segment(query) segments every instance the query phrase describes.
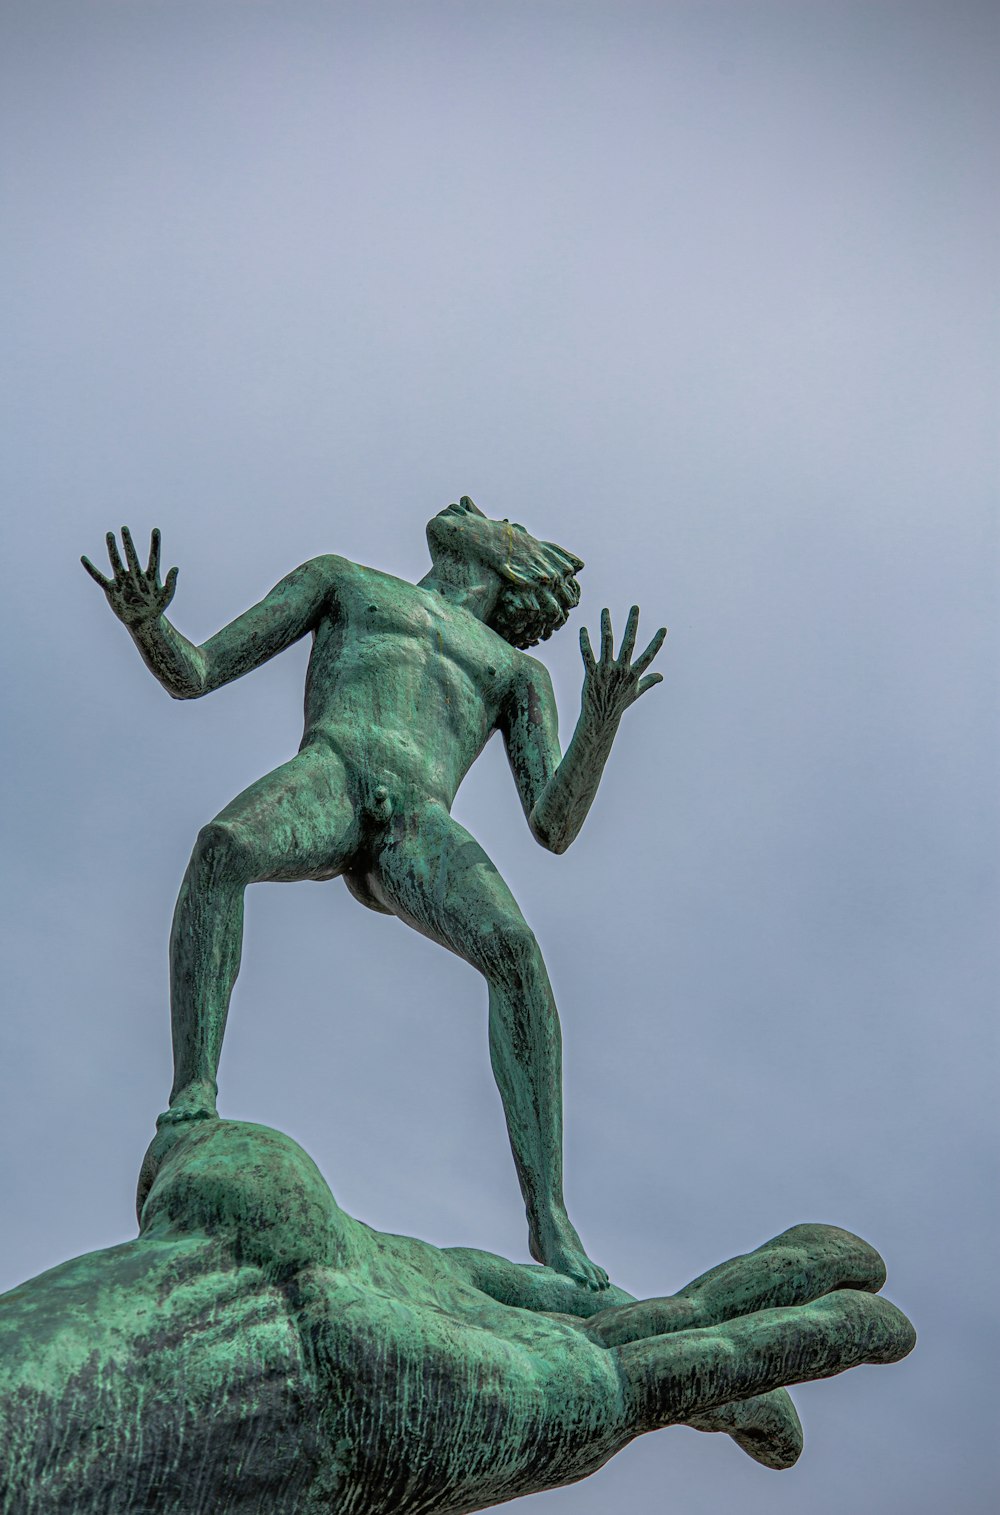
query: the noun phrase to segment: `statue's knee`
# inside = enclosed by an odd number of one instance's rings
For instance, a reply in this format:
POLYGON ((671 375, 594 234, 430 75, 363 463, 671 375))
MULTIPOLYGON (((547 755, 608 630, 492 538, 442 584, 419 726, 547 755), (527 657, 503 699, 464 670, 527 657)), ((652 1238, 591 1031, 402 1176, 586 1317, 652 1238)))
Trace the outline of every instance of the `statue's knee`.
POLYGON ((537 981, 544 968, 540 950, 535 934, 524 921, 506 923, 491 934, 489 955, 491 975, 509 988, 524 991, 537 981))
POLYGON ((211 876, 221 878, 243 878, 249 880, 253 871, 250 856, 250 851, 237 826, 232 822, 216 819, 204 825, 198 833, 192 861, 211 876))

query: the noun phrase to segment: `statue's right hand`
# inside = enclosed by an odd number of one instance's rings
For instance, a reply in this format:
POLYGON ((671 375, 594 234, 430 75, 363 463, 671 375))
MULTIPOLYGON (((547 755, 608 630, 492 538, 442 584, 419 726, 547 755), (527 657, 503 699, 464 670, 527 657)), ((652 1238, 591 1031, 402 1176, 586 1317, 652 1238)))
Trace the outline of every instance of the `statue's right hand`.
POLYGON ((162 615, 173 597, 179 569, 171 568, 164 583, 160 584, 160 532, 156 527, 152 530, 148 565, 145 571, 141 566, 128 528, 123 526, 121 533, 126 562, 122 561, 114 533, 110 531, 105 538, 113 577, 109 580, 84 556, 80 559, 85 569, 104 591, 111 609, 126 626, 135 630, 162 615))

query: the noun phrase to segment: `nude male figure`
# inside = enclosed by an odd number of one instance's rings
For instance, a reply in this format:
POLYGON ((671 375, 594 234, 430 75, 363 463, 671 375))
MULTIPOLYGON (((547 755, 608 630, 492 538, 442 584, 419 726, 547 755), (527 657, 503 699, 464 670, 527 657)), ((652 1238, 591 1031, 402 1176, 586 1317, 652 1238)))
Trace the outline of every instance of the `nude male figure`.
POLYGON ((176 586, 176 568, 160 584, 160 533, 153 531, 148 566, 143 569, 127 528, 122 528, 123 563, 113 533, 107 535, 112 578, 81 560, 129 631, 149 669, 174 699, 196 698, 238 678, 311 632, 303 741, 295 757, 245 790, 200 832, 178 897, 170 943, 174 1084, 161 1126, 215 1115, 218 1067, 229 1003, 240 965, 244 890, 251 882, 343 878, 353 894, 372 909, 395 915, 479 969, 489 988, 489 1048, 528 1219, 531 1256, 592 1288, 605 1288, 608 1275, 587 1257, 565 1208, 562 1177, 561 1033, 555 1003, 538 944, 504 881, 480 845, 449 815, 458 786, 494 731, 501 731, 529 826, 538 843, 559 854, 576 838, 591 805, 623 713, 662 676, 646 672, 667 634, 662 627, 634 660, 638 608, 631 609, 617 658, 608 610, 603 611, 600 656, 580 631, 585 672, 580 716, 567 753, 560 755, 554 694, 545 666, 523 651, 562 625, 579 600, 580 559, 508 522, 490 520, 465 496, 432 518, 426 530, 433 567, 417 585, 331 555, 317 557, 291 572, 260 602, 198 648, 164 618, 176 586))

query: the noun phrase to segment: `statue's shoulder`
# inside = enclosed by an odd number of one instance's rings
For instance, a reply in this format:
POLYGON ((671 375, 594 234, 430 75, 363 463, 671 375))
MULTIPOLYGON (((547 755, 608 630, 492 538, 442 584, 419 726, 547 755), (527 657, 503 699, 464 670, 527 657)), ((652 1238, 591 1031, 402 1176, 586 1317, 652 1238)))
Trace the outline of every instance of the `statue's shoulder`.
POLYGON ((363 571, 361 566, 339 555, 326 553, 309 560, 307 566, 333 580, 338 580, 356 576, 363 571))
POLYGON ((512 722, 533 711, 535 718, 545 709, 550 709, 554 706, 555 698, 551 677, 545 664, 524 651, 505 643, 509 655, 506 661, 506 677, 502 706, 504 722, 512 722))
POLYGON ((376 571, 336 554, 326 553, 309 560, 303 567, 316 577, 334 603, 350 600, 352 593, 358 592, 363 582, 377 576, 376 571))
POLYGON ((511 647, 513 672, 517 682, 522 685, 551 691, 552 687, 551 675, 545 663, 523 650, 511 647))

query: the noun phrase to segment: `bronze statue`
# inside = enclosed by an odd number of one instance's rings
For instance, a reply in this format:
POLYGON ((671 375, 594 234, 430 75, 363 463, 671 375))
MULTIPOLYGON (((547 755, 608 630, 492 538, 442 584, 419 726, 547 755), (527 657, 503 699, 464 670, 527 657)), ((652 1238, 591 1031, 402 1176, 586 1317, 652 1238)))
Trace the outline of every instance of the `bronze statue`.
POLYGON ((160 536, 155 529, 145 570, 123 526, 124 562, 109 532, 110 580, 83 559, 159 682, 176 699, 198 698, 261 665, 308 633, 313 640, 306 685, 304 734, 297 756, 244 791, 201 830, 177 901, 171 937, 171 992, 175 1083, 159 1126, 216 1115, 216 1078, 229 1002, 240 964, 244 889, 250 882, 343 878, 353 894, 371 909, 391 913, 478 968, 489 986, 489 1048, 528 1219, 531 1256, 593 1288, 606 1288, 608 1275, 588 1258, 565 1209, 562 1167, 561 1035, 556 1007, 540 948, 506 884, 482 848, 449 814, 459 785, 493 733, 501 731, 531 833, 548 850, 563 853, 578 834, 592 803, 624 711, 662 677, 647 671, 667 635, 663 627, 634 659, 639 608, 632 606, 616 658, 609 611, 602 611, 600 656, 581 630, 584 677, 580 716, 565 756, 560 753, 555 699, 547 669, 524 650, 558 630, 579 600, 579 558, 509 522, 488 519, 466 496, 434 516, 426 528, 432 568, 417 585, 333 555, 315 558, 290 573, 262 601, 197 648, 164 618, 177 582, 176 567, 160 584, 160 536))
POLYGON ((240 676, 311 631, 305 734, 297 756, 247 790, 201 831, 178 900, 171 941, 175 1087, 140 1173, 138 1238, 67 1262, 0 1298, 0 1515, 461 1515, 588 1476, 639 1434, 678 1423, 725 1434, 766 1467, 789 1468, 802 1449, 801 1425, 784 1386, 906 1356, 916 1339, 906 1316, 879 1295, 886 1273, 876 1251, 831 1225, 803 1224, 711 1270, 674 1295, 636 1302, 587 1258, 562 1202, 560 1027, 540 950, 505 884, 478 844, 449 816, 458 785, 494 730, 502 732, 531 831, 544 846, 563 852, 586 818, 624 710, 660 678, 648 670, 665 632, 633 659, 638 611, 630 612, 617 658, 605 610, 599 658, 581 633, 585 671, 581 714, 565 757, 560 757, 551 682, 526 649, 561 625, 578 599, 579 559, 507 522, 490 521, 465 498, 429 523, 432 569, 417 586, 333 556, 311 560, 201 648, 188 643, 164 618, 178 575, 159 576, 159 533, 143 569, 128 531, 108 539, 111 579, 84 561, 160 682, 177 698, 193 698, 240 676), (394 914, 478 967, 489 985, 491 1052, 528 1215, 534 1265, 376 1232, 342 1212, 309 1156, 281 1132, 216 1116, 216 1070, 241 947, 243 890, 250 881, 337 877, 369 907, 394 914))

